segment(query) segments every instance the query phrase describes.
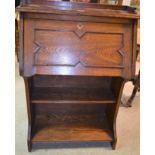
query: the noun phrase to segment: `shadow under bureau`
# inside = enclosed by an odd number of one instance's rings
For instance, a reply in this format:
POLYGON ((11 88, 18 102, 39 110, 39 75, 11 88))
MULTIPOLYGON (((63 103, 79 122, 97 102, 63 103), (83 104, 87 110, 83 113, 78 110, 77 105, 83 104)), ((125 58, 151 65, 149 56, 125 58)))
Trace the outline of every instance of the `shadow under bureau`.
POLYGON ((138 17, 134 9, 127 6, 120 6, 65 2, 57 2, 45 0, 24 0, 17 9, 20 13, 20 51, 19 55, 20 73, 24 78, 26 91, 28 116, 28 148, 29 152, 34 146, 45 146, 53 143, 70 142, 111 142, 112 148, 115 149, 117 140, 116 129, 116 119, 121 97, 123 86, 125 81, 132 78, 135 73, 136 35, 137 27, 137 21, 138 17))

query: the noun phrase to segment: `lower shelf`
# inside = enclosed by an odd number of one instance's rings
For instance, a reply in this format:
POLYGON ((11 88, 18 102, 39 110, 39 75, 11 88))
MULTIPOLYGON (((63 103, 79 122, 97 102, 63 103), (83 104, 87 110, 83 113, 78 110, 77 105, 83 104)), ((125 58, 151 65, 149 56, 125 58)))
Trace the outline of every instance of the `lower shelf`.
POLYGON ((35 121, 33 131, 32 141, 33 143, 42 142, 50 142, 79 141, 111 141, 113 140, 112 131, 109 127, 107 119, 105 115, 92 114, 88 115, 80 115, 82 114, 76 115, 72 114, 68 115, 52 114, 50 115, 40 115, 35 117, 35 121))

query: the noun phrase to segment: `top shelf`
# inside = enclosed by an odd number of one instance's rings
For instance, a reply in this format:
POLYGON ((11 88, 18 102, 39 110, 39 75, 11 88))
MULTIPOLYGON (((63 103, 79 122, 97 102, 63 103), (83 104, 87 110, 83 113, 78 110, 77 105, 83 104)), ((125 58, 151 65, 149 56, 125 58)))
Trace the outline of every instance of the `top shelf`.
POLYGON ((112 78, 106 77, 88 77, 68 76, 34 76, 33 79, 33 84, 31 100, 32 103, 72 103, 74 104, 79 103, 84 104, 82 103, 89 104, 96 103, 100 104, 105 103, 115 103, 116 99, 114 93, 111 89, 112 78))
POLYGON ((79 2, 81 3, 73 2, 62 2, 47 0, 34 0, 28 1, 30 0, 26 0, 21 3, 21 4, 16 10, 20 12, 29 12, 44 13, 63 14, 79 15, 96 16, 112 17, 127 18, 139 18, 139 17, 136 13, 136 9, 128 6, 110 5, 106 5, 91 3, 85 3, 79 2))
POLYGON ((102 104, 107 103, 107 104, 116 102, 116 100, 112 91, 109 90, 111 89, 99 88, 68 88, 62 87, 62 88, 42 87, 34 87, 33 90, 31 102, 34 103, 63 103, 63 104, 67 103, 77 104, 75 103, 88 104, 102 104))

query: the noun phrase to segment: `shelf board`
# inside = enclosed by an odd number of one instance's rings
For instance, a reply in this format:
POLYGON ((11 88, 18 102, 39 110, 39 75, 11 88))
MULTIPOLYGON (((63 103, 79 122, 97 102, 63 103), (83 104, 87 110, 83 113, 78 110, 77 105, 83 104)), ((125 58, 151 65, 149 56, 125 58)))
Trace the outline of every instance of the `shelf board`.
POLYGON ((113 100, 102 100, 104 101, 100 100, 102 101, 96 100, 92 101, 94 100, 87 100, 89 101, 85 100, 81 101, 83 100, 80 101, 76 100, 31 100, 31 103, 35 103, 38 104, 36 103, 42 104, 40 103, 51 104, 49 103, 58 104, 111 104, 117 102, 113 100))
POLYGON ((34 88, 31 100, 32 103, 83 103, 89 104, 92 103, 115 103, 115 99, 113 94, 111 90, 102 88, 78 88, 72 87, 74 88, 68 87, 54 87, 56 88, 50 87, 34 87, 34 88))
POLYGON ((88 141, 112 141, 113 139, 112 135, 112 131, 109 127, 108 122, 105 116, 96 114, 84 115, 78 114, 80 115, 69 114, 69 115, 62 114, 64 115, 56 114, 51 114, 50 116, 40 115, 35 117, 33 132, 32 142, 34 143, 41 142, 56 142, 83 141, 87 142, 88 141))

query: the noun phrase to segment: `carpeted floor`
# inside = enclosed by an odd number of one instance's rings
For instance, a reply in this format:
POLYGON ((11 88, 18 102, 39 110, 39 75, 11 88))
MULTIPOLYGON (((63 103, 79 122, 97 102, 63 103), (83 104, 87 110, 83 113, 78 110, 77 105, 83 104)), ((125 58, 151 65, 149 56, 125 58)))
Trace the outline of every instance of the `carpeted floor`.
MULTIPOLYGON (((133 104, 132 108, 128 108, 120 107, 117 119, 117 132, 118 138, 117 149, 112 151, 110 145, 106 143, 101 146, 96 145, 95 147, 88 147, 87 148, 88 144, 83 144, 85 145, 77 147, 63 148, 46 149, 35 150, 30 153, 28 153, 27 148, 27 113, 26 108, 25 91, 23 79, 19 76, 18 69, 18 65, 16 62, 16 155, 26 155, 30 154, 35 155, 138 155, 140 154, 139 147, 140 140, 139 135, 139 102, 140 102, 139 98, 139 94, 138 92, 133 102, 133 104)), ((131 83, 129 81, 125 86, 122 100, 124 101, 128 99, 128 97, 131 93, 133 87, 131 83)))

